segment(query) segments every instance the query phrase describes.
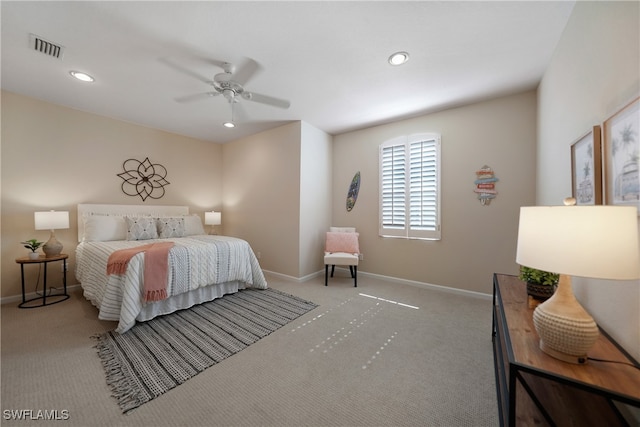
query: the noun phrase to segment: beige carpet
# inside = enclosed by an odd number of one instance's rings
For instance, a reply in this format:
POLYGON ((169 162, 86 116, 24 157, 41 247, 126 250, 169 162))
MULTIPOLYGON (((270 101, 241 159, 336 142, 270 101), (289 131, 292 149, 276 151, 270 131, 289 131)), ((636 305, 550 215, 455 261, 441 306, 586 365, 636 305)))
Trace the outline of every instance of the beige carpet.
POLYGON ((358 288, 354 288, 346 273, 338 272, 325 288, 321 276, 304 283, 296 283, 267 275, 270 286, 315 302, 319 307, 165 394, 126 415, 121 413, 106 384, 104 373, 90 336, 114 328, 116 324, 97 320, 97 310, 75 290, 70 300, 52 306, 29 310, 18 310, 13 303, 1 307, 1 402, 3 426, 57 425, 74 426, 401 426, 498 426, 491 344, 491 301, 384 281, 361 274, 358 288), (7 419, 20 413, 30 418, 49 416, 68 419, 64 421, 24 420, 7 419))

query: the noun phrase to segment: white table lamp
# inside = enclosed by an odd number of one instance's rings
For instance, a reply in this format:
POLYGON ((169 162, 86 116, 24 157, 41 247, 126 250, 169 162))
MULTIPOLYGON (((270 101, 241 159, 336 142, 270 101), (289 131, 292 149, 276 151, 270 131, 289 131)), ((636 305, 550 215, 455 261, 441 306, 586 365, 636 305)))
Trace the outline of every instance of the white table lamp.
POLYGON ((34 212, 35 228, 37 230, 50 230, 51 232, 50 238, 42 248, 47 258, 59 255, 61 252, 63 247, 61 243, 56 239, 54 229, 69 229, 69 212, 65 211, 55 211, 40 212, 34 212))
POLYGON ((210 212, 205 212, 205 225, 211 225, 210 234, 216 234, 214 230, 215 230, 215 225, 220 225, 221 223, 221 212, 218 212, 212 211, 210 212))
POLYGON ((586 363, 588 351, 597 340, 599 332, 595 321, 582 307, 573 294, 570 276, 618 280, 631 280, 640 278, 640 253, 638 239, 638 214, 636 206, 553 206, 549 207, 521 207, 516 262, 521 265, 560 274, 558 288, 552 297, 535 308, 533 316, 534 324, 540 338, 540 348, 546 353, 558 359, 573 363, 586 363))

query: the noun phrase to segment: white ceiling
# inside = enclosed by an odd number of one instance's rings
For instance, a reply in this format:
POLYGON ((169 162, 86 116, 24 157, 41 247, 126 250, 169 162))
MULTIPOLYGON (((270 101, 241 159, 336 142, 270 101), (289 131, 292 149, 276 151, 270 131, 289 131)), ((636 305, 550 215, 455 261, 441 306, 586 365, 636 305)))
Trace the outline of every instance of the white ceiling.
POLYGON ((1 2, 1 89, 81 110, 220 144, 300 119, 332 135, 537 87, 573 8, 574 1, 489 2, 379 1, 259 2, 218 1, 182 2, 148 1, 140 2, 82 1, 62 2, 1 2), (262 70, 245 85, 246 90, 291 101, 291 107, 286 110, 241 100, 244 117, 235 129, 222 128, 221 123, 231 117, 231 106, 220 96, 189 103, 176 102, 176 98, 213 90, 190 73, 208 79, 223 71, 208 60, 227 61, 238 65, 246 56, 258 62, 262 70), (30 32, 65 47, 62 61, 40 53, 29 47, 30 32), (391 53, 402 50, 410 53, 409 63, 395 68, 386 62, 391 53), (95 76, 94 84, 81 83, 70 77, 69 70, 81 70, 95 76))

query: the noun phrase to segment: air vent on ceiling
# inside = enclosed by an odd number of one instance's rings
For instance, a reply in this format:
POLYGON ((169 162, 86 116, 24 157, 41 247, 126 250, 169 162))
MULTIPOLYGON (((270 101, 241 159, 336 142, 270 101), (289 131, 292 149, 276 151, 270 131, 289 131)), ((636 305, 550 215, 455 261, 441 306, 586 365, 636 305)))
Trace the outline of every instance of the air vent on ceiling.
POLYGON ((34 34, 30 34, 30 47, 37 51, 49 56, 59 59, 62 59, 63 54, 64 50, 64 46, 59 45, 46 40, 41 37, 34 34))

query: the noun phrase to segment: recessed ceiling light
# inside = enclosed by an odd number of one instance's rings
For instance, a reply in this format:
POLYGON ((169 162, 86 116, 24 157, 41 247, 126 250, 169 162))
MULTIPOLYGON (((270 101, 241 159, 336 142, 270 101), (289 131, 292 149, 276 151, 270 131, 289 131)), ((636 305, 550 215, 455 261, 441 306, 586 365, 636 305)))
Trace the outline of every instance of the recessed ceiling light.
POLYGON ((82 81, 85 82, 93 82, 95 79, 91 76, 85 73, 77 71, 70 71, 70 75, 71 75, 77 79, 82 81))
POLYGON ((223 126, 229 128, 234 128, 235 126, 236 125, 232 122, 225 122, 224 121, 223 126))
POLYGON ((409 58, 409 54, 406 52, 396 52, 389 57, 388 61, 391 65, 398 66, 396 65, 401 65, 407 62, 409 58))

